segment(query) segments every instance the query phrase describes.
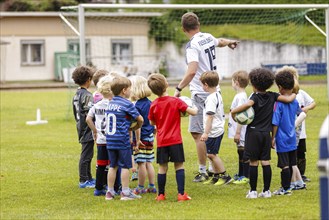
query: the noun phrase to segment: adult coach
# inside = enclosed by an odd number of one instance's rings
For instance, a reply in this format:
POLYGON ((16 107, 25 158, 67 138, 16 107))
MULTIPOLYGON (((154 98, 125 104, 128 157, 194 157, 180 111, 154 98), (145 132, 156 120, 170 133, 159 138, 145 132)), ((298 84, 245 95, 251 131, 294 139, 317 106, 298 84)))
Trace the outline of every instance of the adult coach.
POLYGON ((189 125, 189 130, 196 144, 199 166, 199 171, 195 177, 194 182, 202 182, 208 179, 208 175, 206 169, 206 149, 205 142, 199 141, 203 132, 203 115, 204 101, 209 94, 203 90, 202 85, 199 79, 202 73, 212 70, 217 71, 216 63, 217 65, 216 58, 215 47, 223 47, 227 46, 232 49, 235 49, 239 42, 237 41, 220 38, 216 38, 210 34, 200 32, 200 24, 199 19, 196 14, 190 12, 183 14, 181 21, 183 31, 190 40, 186 46, 186 54, 187 70, 183 78, 176 88, 174 96, 179 97, 183 88, 190 84, 191 97, 194 103, 198 108, 198 114, 195 116, 190 116, 189 125))

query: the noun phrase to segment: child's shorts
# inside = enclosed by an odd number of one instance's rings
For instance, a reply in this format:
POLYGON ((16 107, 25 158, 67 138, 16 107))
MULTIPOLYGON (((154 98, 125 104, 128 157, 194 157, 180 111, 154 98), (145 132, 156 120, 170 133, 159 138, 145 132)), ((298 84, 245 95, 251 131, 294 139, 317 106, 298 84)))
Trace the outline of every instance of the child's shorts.
POLYGON ((175 144, 177 145, 173 145, 157 148, 157 162, 158 164, 162 164, 170 162, 185 162, 183 144, 175 144))
MULTIPOLYGON (((153 142, 143 141, 141 142, 146 146, 140 145, 139 148, 138 152, 134 152, 134 160, 136 163, 153 162, 154 160, 154 153, 153 142)), ((133 144, 136 145, 136 143, 133 144)))
POLYGON ((297 164, 297 151, 295 150, 292 151, 279 153, 279 152, 277 153, 278 157, 278 160, 277 167, 281 168, 281 169, 285 167, 294 166, 297 164))
POLYGON ((224 134, 221 135, 217 137, 213 138, 209 137, 205 142, 207 150, 207 154, 218 154, 220 147, 222 139, 224 134))
POLYGON ((103 144, 97 144, 97 165, 100 166, 105 166, 109 165, 110 162, 109 159, 108 151, 106 147, 106 144, 102 145, 103 144))
POLYGON ((266 160, 271 160, 271 148, 272 142, 270 134, 270 132, 256 131, 251 129, 247 129, 245 140, 245 151, 246 157, 253 161, 259 160, 268 161, 266 160))
POLYGON ((108 149, 108 153, 110 161, 110 167, 113 168, 118 166, 119 167, 123 168, 128 169, 132 168, 131 148, 127 148, 129 149, 119 150, 112 150, 108 149))

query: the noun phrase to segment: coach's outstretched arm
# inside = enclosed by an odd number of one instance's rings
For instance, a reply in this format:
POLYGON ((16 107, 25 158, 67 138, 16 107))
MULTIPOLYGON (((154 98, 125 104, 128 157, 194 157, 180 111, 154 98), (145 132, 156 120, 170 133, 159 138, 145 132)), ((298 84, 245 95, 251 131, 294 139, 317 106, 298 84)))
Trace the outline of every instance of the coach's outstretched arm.
POLYGON ((227 46, 231 49, 234 50, 240 42, 238 41, 221 38, 218 38, 218 47, 223 47, 227 46))

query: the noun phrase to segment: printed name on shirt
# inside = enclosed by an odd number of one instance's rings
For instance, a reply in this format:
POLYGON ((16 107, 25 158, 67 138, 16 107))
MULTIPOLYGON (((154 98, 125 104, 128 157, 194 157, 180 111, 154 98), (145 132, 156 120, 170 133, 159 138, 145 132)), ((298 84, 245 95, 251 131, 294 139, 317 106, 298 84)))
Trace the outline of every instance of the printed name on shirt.
POLYGON ((120 112, 121 108, 121 106, 116 104, 109 104, 109 106, 108 110, 112 111, 116 111, 120 112))
POLYGON ((95 109, 95 114, 98 115, 105 115, 105 109, 95 109))
POLYGON ((202 40, 197 43, 201 46, 202 46, 212 41, 212 38, 210 37, 207 38, 202 40))

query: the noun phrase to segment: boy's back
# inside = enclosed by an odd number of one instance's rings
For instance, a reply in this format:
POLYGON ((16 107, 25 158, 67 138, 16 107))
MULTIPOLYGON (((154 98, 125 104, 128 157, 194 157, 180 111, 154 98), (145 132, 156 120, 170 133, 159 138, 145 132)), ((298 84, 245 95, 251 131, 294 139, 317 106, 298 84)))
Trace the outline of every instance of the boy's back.
POLYGON ((250 98, 250 100, 254 101, 254 103, 253 108, 255 113, 255 117, 253 121, 248 125, 247 129, 253 129, 256 131, 263 131, 270 132, 272 129, 272 120, 273 110, 274 104, 277 99, 279 95, 278 93, 270 92, 261 93, 257 92, 258 93, 253 93, 250 98))

